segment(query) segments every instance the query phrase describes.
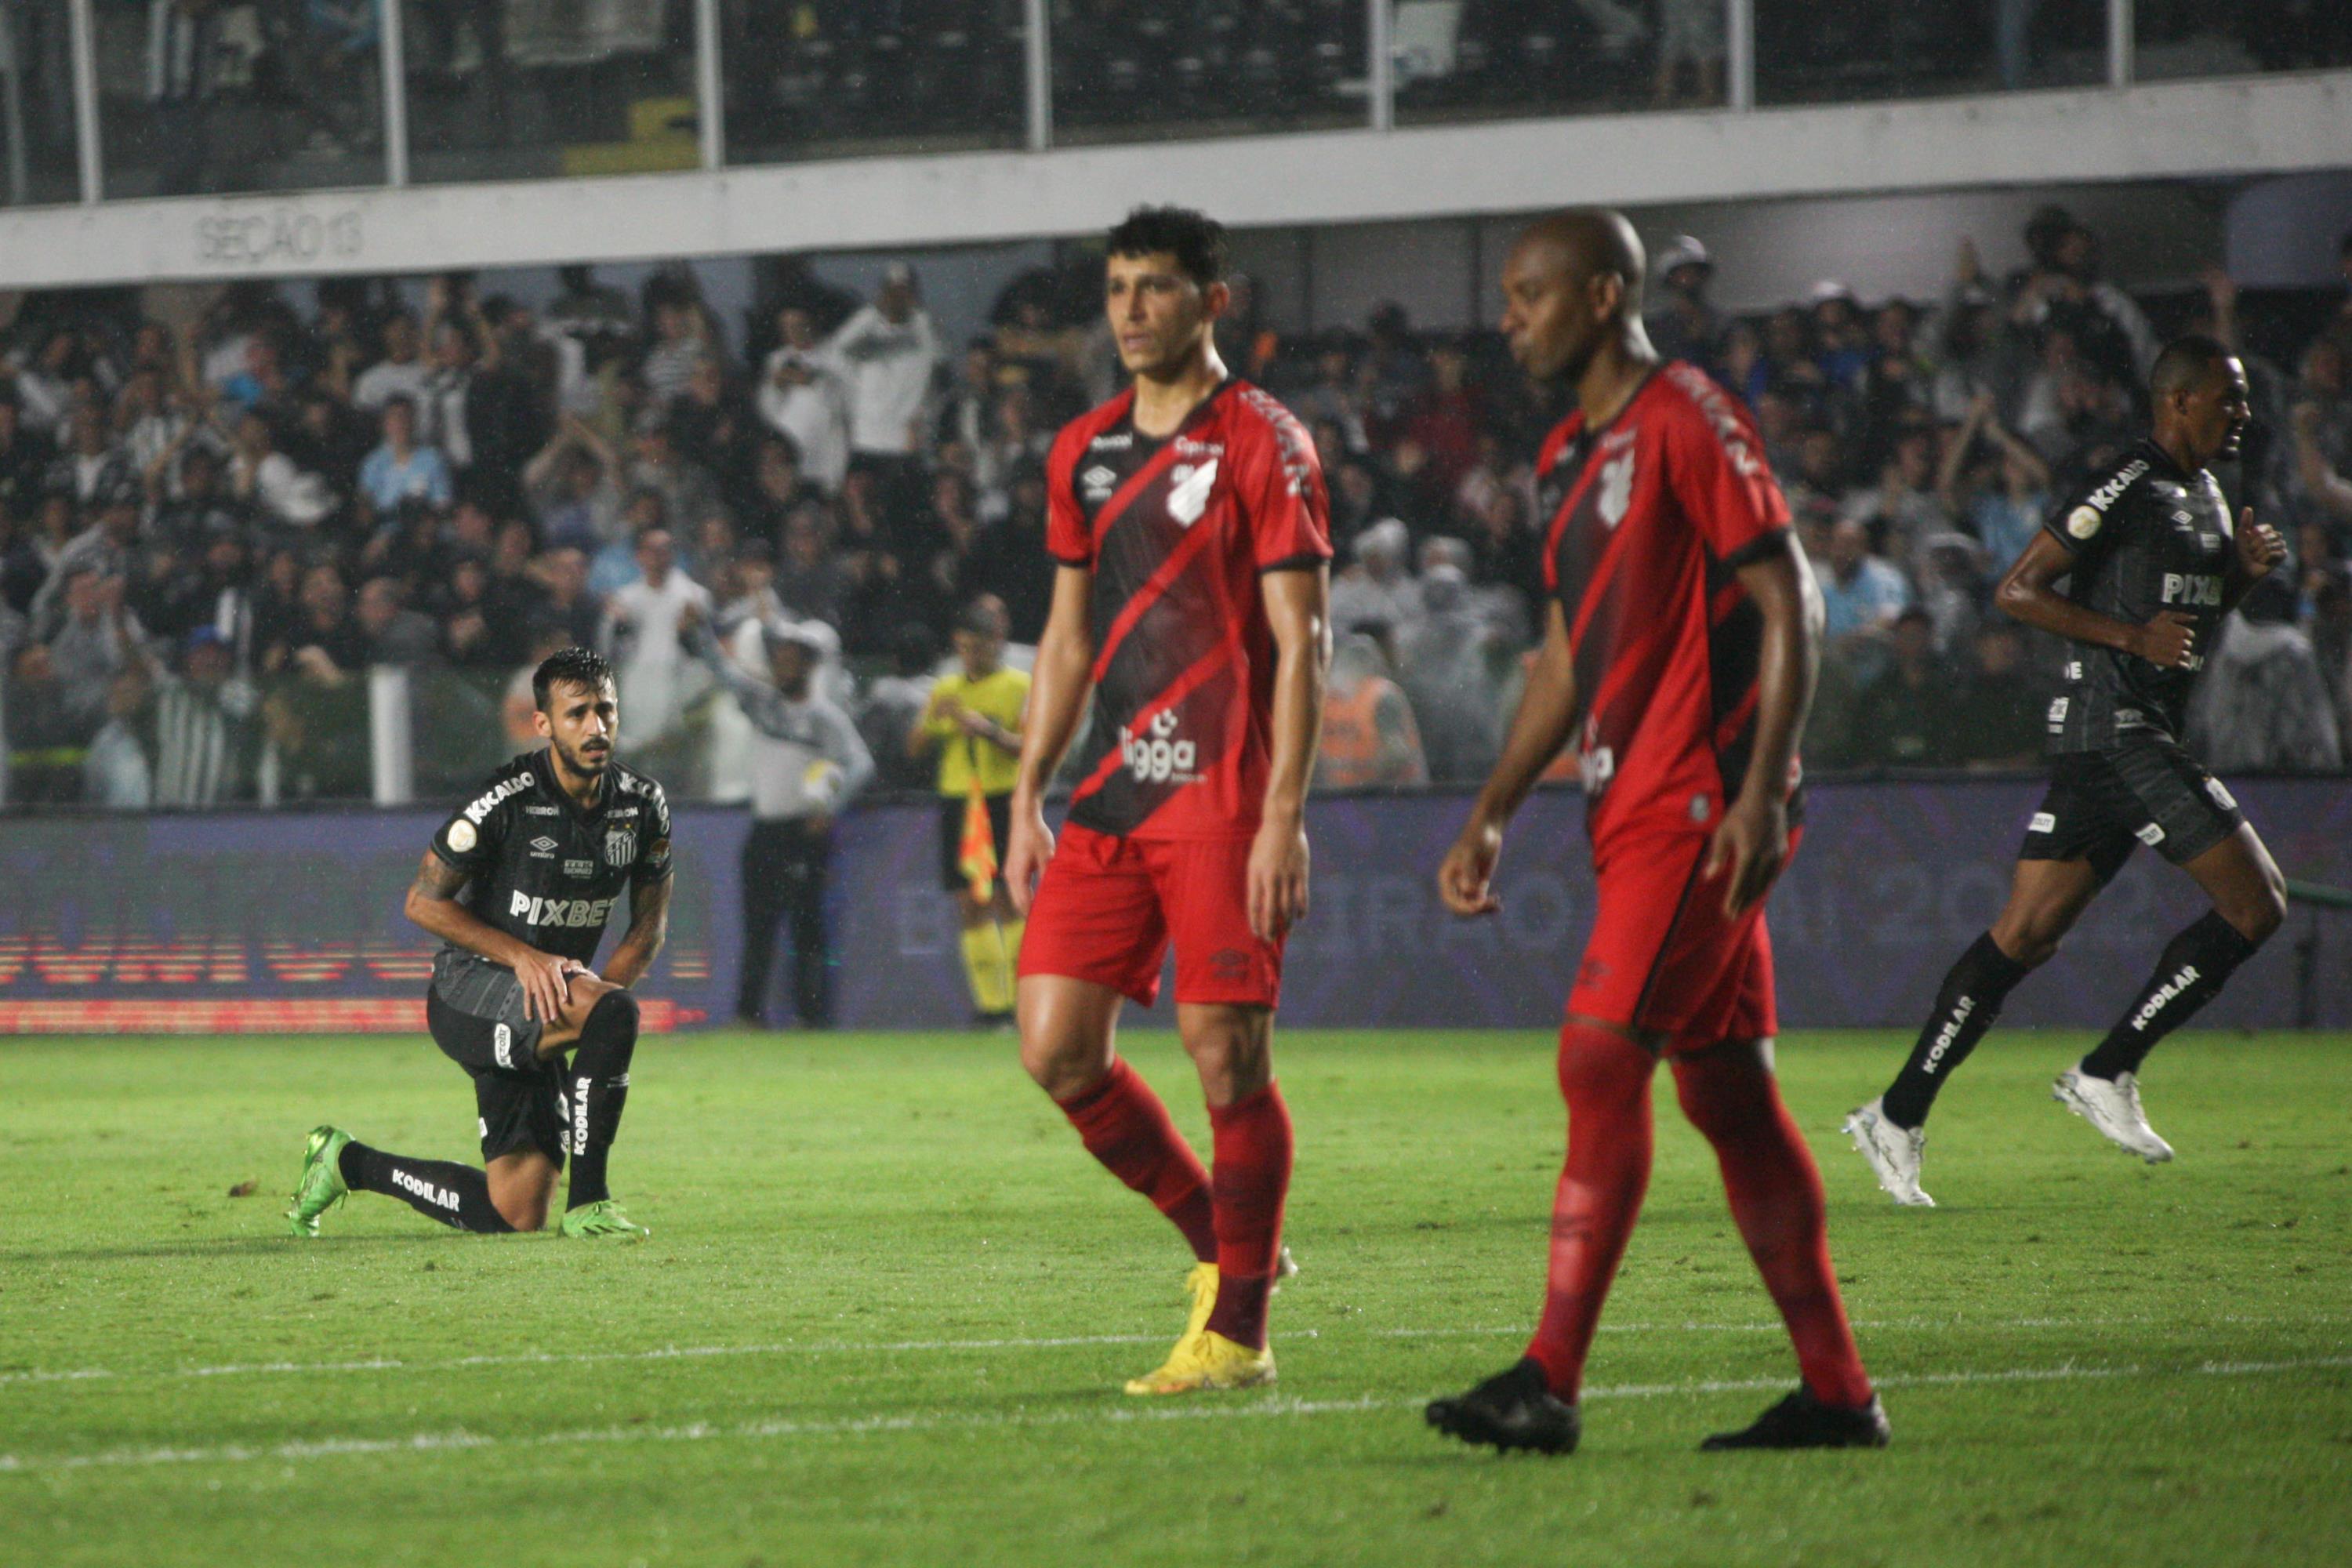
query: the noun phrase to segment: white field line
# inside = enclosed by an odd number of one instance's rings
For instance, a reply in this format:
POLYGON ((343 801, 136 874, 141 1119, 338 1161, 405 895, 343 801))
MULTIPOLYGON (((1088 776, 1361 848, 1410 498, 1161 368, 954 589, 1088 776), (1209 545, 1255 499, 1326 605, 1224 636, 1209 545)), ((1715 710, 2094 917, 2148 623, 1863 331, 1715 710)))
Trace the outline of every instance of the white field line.
MULTIPOLYGON (((1423 1396, 1364 1396, 1352 1399, 1311 1401, 1280 1397, 1247 1403, 1118 1405, 1046 1412, 922 1412, 807 1420, 772 1419, 747 1423, 592 1428, 508 1437, 457 1429, 395 1436, 310 1439, 272 1445, 119 1449, 89 1454, 0 1455, 0 1475, 187 1464, 281 1463, 350 1456, 433 1453, 454 1450, 693 1442, 966 1429, 1043 1427, 1083 1424, 1118 1425, 1181 1420, 1262 1418, 1399 1411, 1423 1404, 1423 1396)), ((2131 1365, 1993 1369, 1892 1376, 1876 1380, 1881 1388, 2091 1380, 2150 1380, 2174 1376, 2253 1376, 2352 1367, 2352 1355, 2265 1362, 2212 1362, 2176 1368, 2131 1365)), ((1583 1399, 1662 1398, 1776 1390, 1789 1385, 1784 1377, 1588 1387, 1583 1399)))
MULTIPOLYGON (((1036 1350, 1161 1343, 1166 1333, 1006 1338, 910 1340, 889 1342, 806 1341, 735 1345, 671 1346, 637 1351, 483 1354, 432 1361, 411 1361, 384 1357, 341 1361, 252 1363, 137 1370, 90 1368, 0 1372, 0 1384, 126 1383, 267 1375, 397 1372, 441 1372, 488 1367, 637 1363, 742 1357, 1036 1350)), ((2042 1330, 2144 1326, 2152 1321, 2144 1315, 2087 1318, 2036 1317, 1988 1321, 1919 1317, 1853 1321, 1857 1331, 2042 1330)), ((1783 1326, 1776 1321, 1712 1323, 1696 1321, 1603 1323, 1599 1331, 1609 1333, 1778 1333, 1783 1326)), ((1486 1326, 1365 1329, 1360 1337, 1375 1340, 1498 1337, 1528 1333, 1528 1324, 1486 1326)), ((2338 1323, 2335 1317, 2264 1317, 2221 1315, 2218 1322, 2274 1326, 2313 1326, 2338 1323)), ((1288 1331, 1285 1339, 1319 1339, 1319 1330, 1288 1331)))

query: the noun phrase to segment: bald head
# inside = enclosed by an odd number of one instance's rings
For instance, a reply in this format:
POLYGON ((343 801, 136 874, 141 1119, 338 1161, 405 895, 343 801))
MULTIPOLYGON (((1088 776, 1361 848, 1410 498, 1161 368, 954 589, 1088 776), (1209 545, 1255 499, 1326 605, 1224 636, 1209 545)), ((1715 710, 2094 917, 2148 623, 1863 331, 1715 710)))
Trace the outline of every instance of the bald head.
POLYGON ((1539 219, 1523 231, 1506 260, 1502 279, 1506 305, 1502 328, 1519 363, 1538 381, 1579 380, 1603 344, 1615 342, 1646 359, 1649 349, 1640 323, 1645 259, 1641 241, 1622 214, 1603 209, 1571 209, 1539 219))
POLYGON ((1528 249, 1562 271, 1570 283, 1581 285, 1612 274, 1622 284, 1621 314, 1631 316, 1640 313, 1645 266, 1644 247, 1629 221, 1614 209, 1569 209, 1537 220, 1522 232, 1515 248, 1528 249))

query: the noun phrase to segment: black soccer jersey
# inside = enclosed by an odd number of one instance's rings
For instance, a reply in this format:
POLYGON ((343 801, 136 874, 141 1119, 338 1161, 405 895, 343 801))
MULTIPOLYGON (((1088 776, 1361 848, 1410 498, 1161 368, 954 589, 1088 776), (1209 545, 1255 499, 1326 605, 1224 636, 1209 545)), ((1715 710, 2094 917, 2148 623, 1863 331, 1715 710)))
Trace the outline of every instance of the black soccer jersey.
POLYGON ((589 963, 593 958, 609 918, 625 888, 659 881, 671 872, 670 816, 660 784, 615 763, 607 768, 600 805, 591 812, 579 809, 555 781, 548 751, 516 757, 491 775, 481 793, 455 812, 434 837, 432 848, 446 864, 469 874, 462 902, 478 919, 543 952, 589 963))
MULTIPOLYGON (((2193 619, 2195 648, 2206 649, 2222 616, 2225 585, 2233 547, 2229 506, 2210 472, 2184 473, 2156 442, 2144 440, 2091 477, 2043 525, 2073 558, 2067 597, 2085 609, 2133 625, 2146 625, 2164 611, 2179 611, 2193 619)), ((2204 658, 2200 650, 2184 668, 2163 668, 2137 656, 2094 646, 2069 648, 2063 688, 2048 710, 2046 748, 2053 755, 2104 751, 2144 732, 2179 739, 2188 698, 2204 658)))

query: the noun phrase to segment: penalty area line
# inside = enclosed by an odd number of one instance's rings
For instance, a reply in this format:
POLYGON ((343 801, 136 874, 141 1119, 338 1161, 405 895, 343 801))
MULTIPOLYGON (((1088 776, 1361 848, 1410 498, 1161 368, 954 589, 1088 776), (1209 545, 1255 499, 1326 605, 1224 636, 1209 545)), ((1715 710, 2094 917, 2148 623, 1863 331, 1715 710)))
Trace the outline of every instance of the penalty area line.
MULTIPOLYGON (((260 1462, 287 1463, 346 1457, 509 1448, 678 1443, 1102 1424, 1114 1426, 1185 1420, 1260 1419, 1401 1411, 1423 1404, 1424 1396, 1308 1400, 1280 1396, 1246 1403, 1120 1405, 1049 1412, 922 1412, 849 1417, 591 1428, 509 1437, 457 1429, 394 1436, 308 1439, 278 1444, 119 1449, 89 1454, 0 1455, 0 1476, 89 1469, 260 1462)), ((2352 1355, 2273 1361, 2207 1362, 2184 1367, 2061 1364, 2053 1367, 1990 1369, 1893 1375, 1876 1381, 1880 1388, 2203 1376, 2245 1377, 2352 1367, 2352 1355)), ((1584 1391, 1584 1399, 1645 1399, 1775 1390, 1789 1386, 1785 1377, 1591 1387, 1584 1391)))

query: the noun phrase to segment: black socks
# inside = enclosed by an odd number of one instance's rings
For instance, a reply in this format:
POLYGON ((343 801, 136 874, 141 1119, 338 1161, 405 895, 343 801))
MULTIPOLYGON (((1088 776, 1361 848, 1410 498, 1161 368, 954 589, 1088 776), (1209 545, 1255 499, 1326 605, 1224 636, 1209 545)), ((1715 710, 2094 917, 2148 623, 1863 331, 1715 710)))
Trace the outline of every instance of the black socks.
POLYGON ((452 1162, 416 1160, 386 1153, 354 1141, 341 1150, 338 1161, 340 1173, 350 1189, 375 1193, 399 1199, 426 1216, 455 1228, 482 1234, 507 1234, 514 1229, 492 1205, 485 1171, 452 1162))
POLYGON ((613 991, 599 1000, 583 1025, 580 1040, 568 1070, 566 1091, 571 1121, 564 1142, 572 1163, 567 1206, 574 1209, 610 1198, 605 1164, 625 1104, 631 1062, 638 1034, 640 1012, 636 998, 625 991, 613 991))
POLYGON ((1906 1130, 1922 1126, 1944 1081, 1969 1055, 1995 1020, 2005 999, 2030 970, 2001 952, 1988 931, 1979 937, 1948 971, 1931 1015, 1920 1033, 1908 1058, 1883 1097, 1882 1110, 1887 1121, 1906 1130))
POLYGON ((2229 975, 2258 949, 2216 911, 2212 910, 2179 932, 2165 949, 2152 978, 2118 1023, 2080 1065, 2084 1073, 2111 1081, 2126 1071, 2137 1072, 2147 1056, 2166 1035, 2187 1020, 2221 991, 2229 975))

